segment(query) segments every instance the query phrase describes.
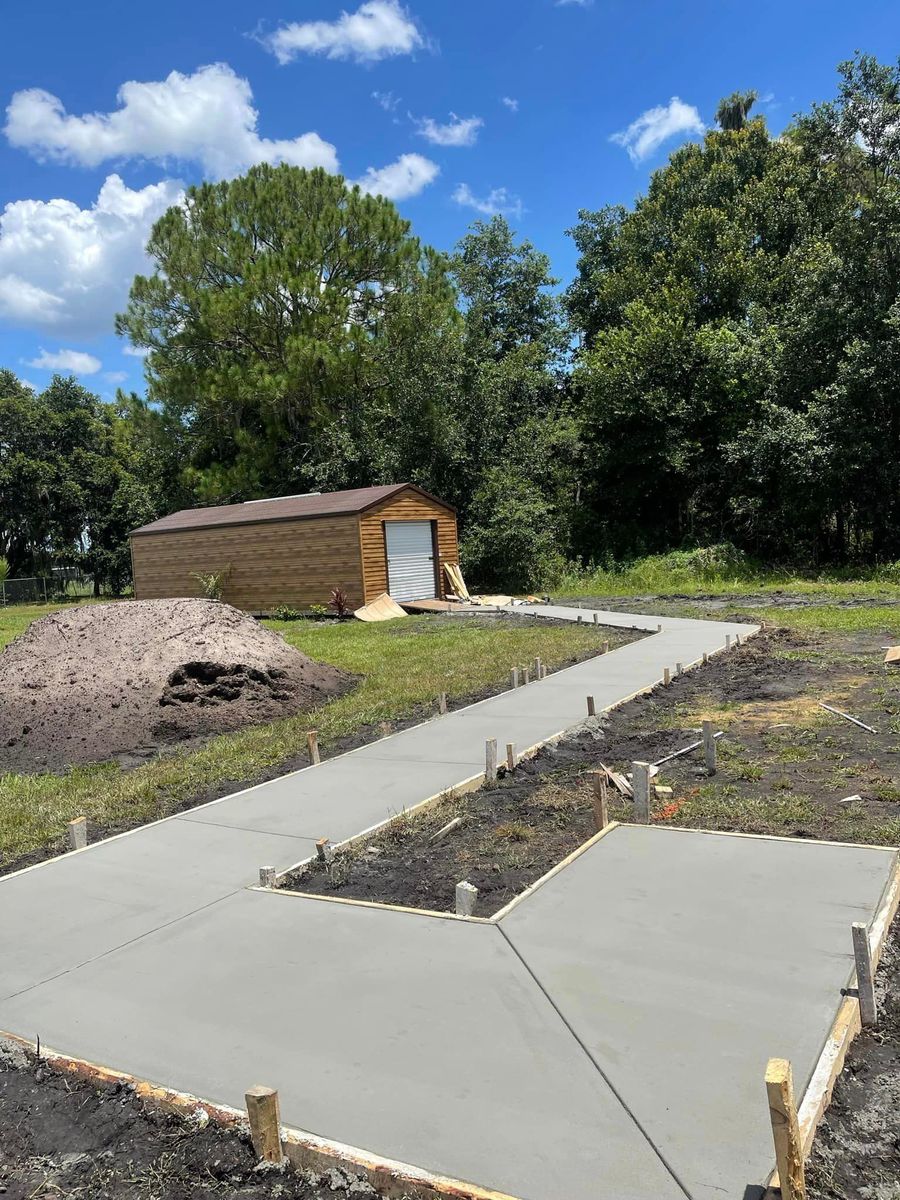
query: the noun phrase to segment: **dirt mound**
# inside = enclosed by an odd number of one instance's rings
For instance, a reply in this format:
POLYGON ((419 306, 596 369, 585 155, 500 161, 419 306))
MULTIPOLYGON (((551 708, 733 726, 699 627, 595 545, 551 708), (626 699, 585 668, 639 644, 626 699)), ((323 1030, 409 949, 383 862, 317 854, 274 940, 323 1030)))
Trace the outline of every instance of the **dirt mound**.
POLYGON ((225 604, 192 598, 103 604, 69 609, 40 618, 0 654, 0 769, 35 771, 112 758, 133 762, 165 746, 262 723, 307 709, 347 689, 352 679, 337 668, 310 660, 245 614, 225 604))

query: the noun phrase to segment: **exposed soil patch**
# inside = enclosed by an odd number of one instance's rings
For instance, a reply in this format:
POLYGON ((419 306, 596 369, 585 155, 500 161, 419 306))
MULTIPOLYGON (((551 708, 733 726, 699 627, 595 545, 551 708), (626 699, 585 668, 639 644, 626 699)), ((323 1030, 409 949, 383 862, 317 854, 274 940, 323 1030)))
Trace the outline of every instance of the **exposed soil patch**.
POLYGON ((336 1170, 322 1176, 258 1169, 248 1137, 207 1124, 204 1128, 145 1108, 128 1087, 119 1085, 102 1088, 50 1071, 46 1066, 30 1064, 18 1048, 0 1045, 0 1191, 6 1200, 170 1200, 270 1200, 338 1200, 379 1194, 365 1181, 336 1170))
POLYGON ((313 662, 246 614, 219 602, 190 599, 175 599, 103 604, 69 609, 40 618, 0 653, 0 769, 33 772, 59 769, 65 765, 152 754, 162 748, 270 721, 314 706, 350 687, 352 677, 331 665, 313 662))

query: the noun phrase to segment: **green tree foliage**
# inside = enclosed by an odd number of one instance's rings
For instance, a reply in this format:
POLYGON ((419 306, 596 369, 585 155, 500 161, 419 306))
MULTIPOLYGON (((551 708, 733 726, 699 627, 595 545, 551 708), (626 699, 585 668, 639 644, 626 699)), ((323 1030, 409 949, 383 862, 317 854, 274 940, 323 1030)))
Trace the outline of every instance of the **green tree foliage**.
POLYGON ((716 122, 723 131, 733 132, 742 129, 746 122, 751 108, 758 98, 757 93, 753 90, 735 92, 720 102, 716 112, 716 122))
POLYGON ((588 509, 596 518, 589 553, 659 550, 687 541, 733 541, 757 553, 788 558, 899 557, 900 529, 897 519, 900 390, 897 380, 900 208, 900 74, 863 55, 841 65, 839 98, 796 120, 779 139, 770 138, 763 120, 727 117, 702 143, 677 150, 631 213, 618 208, 583 214, 573 234, 580 253, 578 277, 568 292, 569 311, 582 339, 576 370, 589 469, 582 482, 588 509))

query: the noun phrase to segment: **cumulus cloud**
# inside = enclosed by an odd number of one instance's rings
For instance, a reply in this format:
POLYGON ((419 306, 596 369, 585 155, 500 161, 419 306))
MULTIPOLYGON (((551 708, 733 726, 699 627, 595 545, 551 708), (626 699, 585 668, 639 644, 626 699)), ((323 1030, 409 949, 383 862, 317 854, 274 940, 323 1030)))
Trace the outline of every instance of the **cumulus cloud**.
POLYGON ((163 81, 125 82, 116 94, 119 106, 113 113, 68 114, 60 98, 38 87, 16 92, 7 108, 5 133, 10 143, 40 159, 96 168, 105 161, 137 158, 161 162, 179 161, 200 163, 206 174, 219 179, 236 174, 259 162, 285 162, 302 167, 323 167, 331 172, 337 170, 337 150, 313 131, 291 139, 269 139, 259 136, 251 86, 226 64, 205 65, 189 76, 173 70, 163 81))
POLYGON ((38 357, 26 363, 29 367, 51 371, 73 373, 83 375, 91 375, 99 371, 102 365, 101 361, 91 354, 71 349, 60 349, 54 352, 49 352, 41 348, 38 357))
POLYGON ((124 382, 129 377, 126 371, 109 371, 104 372, 103 379, 107 382, 114 385, 118 385, 124 382))
POLYGON ((418 134, 434 145, 460 147, 474 145, 477 139, 478 131, 484 123, 482 118, 478 117, 461 118, 452 112, 450 122, 442 124, 437 122, 432 117, 414 118, 418 134))
POLYGON ((410 54, 425 46, 425 39, 408 11, 396 0, 366 0, 354 13, 342 12, 338 19, 287 23, 261 41, 272 52, 281 64, 289 63, 302 53, 323 55, 330 59, 348 59, 363 63, 371 63, 390 57, 410 54))
POLYGON ((400 156, 395 162, 380 168, 369 168, 363 177, 356 181, 362 190, 373 195, 379 194, 390 200, 403 200, 417 195, 439 175, 439 168, 435 163, 423 156, 415 153, 408 153, 400 156))
POLYGON ((502 104, 508 108, 513 113, 517 113, 519 109, 519 100, 505 96, 501 100, 502 104))
POLYGON ((151 227, 167 208, 180 200, 183 191, 178 181, 166 180, 139 190, 130 190, 116 174, 107 177, 93 206, 83 209, 70 200, 19 200, 7 205, 0 216, 0 316, 13 323, 33 328, 86 336, 111 331, 113 314, 124 305, 133 275, 148 268, 144 247, 151 227))
POLYGON ((452 198, 458 205, 471 208, 480 213, 488 216, 501 215, 520 218, 524 211, 521 199, 503 187, 492 189, 485 197, 477 197, 467 183, 460 183, 452 194, 452 198))
POLYGON ((610 140, 625 148, 634 163, 640 163, 654 153, 663 142, 679 135, 703 134, 705 126, 696 107, 684 103, 677 97, 673 97, 667 105, 661 105, 645 111, 625 130, 611 135, 610 140))

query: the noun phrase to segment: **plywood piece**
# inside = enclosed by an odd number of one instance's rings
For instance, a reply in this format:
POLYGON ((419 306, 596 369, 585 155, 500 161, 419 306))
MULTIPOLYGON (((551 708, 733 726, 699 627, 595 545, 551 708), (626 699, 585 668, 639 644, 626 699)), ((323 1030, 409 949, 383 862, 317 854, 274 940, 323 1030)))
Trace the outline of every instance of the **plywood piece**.
POLYGON ((387 592, 383 592, 373 600, 354 612, 354 616, 358 619, 365 622, 379 622, 407 616, 406 612, 393 599, 387 592))

